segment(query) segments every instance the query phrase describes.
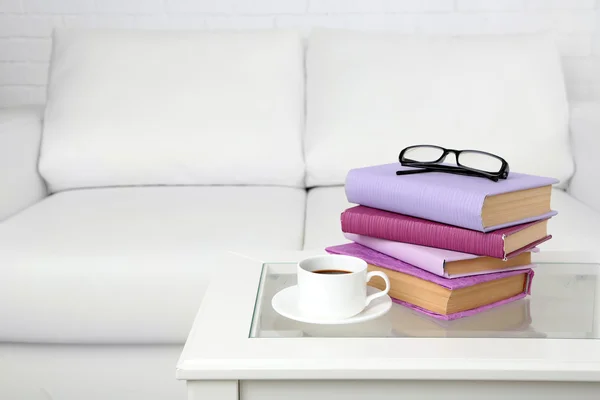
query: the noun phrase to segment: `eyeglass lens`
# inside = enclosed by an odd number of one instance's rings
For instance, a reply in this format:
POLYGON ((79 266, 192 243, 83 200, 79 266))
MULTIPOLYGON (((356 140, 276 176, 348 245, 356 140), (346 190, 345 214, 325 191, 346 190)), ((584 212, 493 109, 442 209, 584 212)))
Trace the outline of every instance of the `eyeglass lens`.
MULTIPOLYGON (((491 173, 497 173, 501 170, 502 164, 501 160, 491 155, 474 151, 463 151, 459 154, 457 162, 461 165, 465 167, 491 173)), ((404 158, 419 162, 436 162, 442 157, 444 150, 440 148, 428 146, 419 146, 407 150, 404 154, 404 158)))
POLYGON ((483 153, 468 151, 464 151, 459 154, 458 159, 458 163, 465 167, 491 173, 497 173, 501 170, 502 164, 501 160, 493 156, 483 153))
POLYGON ((444 150, 440 148, 428 146, 420 146, 418 147, 414 147, 409 149, 404 153, 404 157, 411 160, 418 162, 434 162, 438 160, 443 156, 444 150))

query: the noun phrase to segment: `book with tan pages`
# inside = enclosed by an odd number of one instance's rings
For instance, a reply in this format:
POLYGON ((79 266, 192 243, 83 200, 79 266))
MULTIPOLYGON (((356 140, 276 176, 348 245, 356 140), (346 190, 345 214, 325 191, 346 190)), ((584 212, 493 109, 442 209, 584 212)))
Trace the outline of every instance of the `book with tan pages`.
MULTIPOLYGON (((448 320, 453 320, 476 314, 494 307, 520 299, 530 293, 531 283, 534 274, 532 269, 517 270, 468 276, 452 279, 445 278, 434 274, 356 243, 328 247, 326 251, 333 254, 342 254, 360 258, 368 263, 370 271, 383 271, 388 275, 391 284, 389 294, 393 301, 436 318, 448 320)), ((384 284, 381 279, 373 279, 368 284, 383 290, 384 284)))
POLYGON ((397 176, 396 171, 414 169, 397 163, 392 163, 350 170, 346 178, 345 187, 347 199, 352 203, 429 220, 482 232, 490 232, 501 228, 549 218, 557 213, 550 208, 552 185, 558 183, 557 179, 512 172, 504 179, 495 182, 488 179, 440 172, 434 172, 397 176))
POLYGON ((551 238, 547 231, 548 219, 541 220, 499 229, 488 233, 481 232, 409 216, 363 206, 357 206, 344 211, 341 216, 342 232, 424 246, 450 250, 463 253, 506 259, 514 257, 535 247, 551 238))
POLYGON ((537 247, 506 260, 496 258, 465 253, 442 249, 392 241, 360 235, 345 233, 344 236, 349 240, 437 275, 448 278, 453 278, 504 271, 531 268, 531 252, 537 252, 537 247))

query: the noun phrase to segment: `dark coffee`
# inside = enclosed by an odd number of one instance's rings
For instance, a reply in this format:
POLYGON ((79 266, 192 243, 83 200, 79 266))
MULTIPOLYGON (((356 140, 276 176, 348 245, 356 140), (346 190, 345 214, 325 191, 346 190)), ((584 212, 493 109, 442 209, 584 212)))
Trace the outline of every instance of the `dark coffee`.
POLYGON ((323 270, 319 270, 313 271, 314 273, 321 274, 329 274, 333 275, 340 274, 347 274, 352 272, 350 271, 343 270, 329 269, 325 269, 323 270))

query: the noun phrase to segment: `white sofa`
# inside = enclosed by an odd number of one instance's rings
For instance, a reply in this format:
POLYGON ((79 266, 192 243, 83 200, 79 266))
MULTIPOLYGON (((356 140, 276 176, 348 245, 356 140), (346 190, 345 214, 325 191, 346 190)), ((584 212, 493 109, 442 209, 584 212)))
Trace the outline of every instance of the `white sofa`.
POLYGON ((382 33, 315 31, 305 43, 297 32, 279 31, 231 32, 59 31, 55 33, 47 102, 43 111, 32 107, 0 110, 0 399, 85 399, 184 399, 185 387, 174 379, 174 366, 210 276, 228 270, 217 262, 222 250, 267 249, 316 249, 342 242, 338 214, 348 206, 342 187, 346 171, 353 167, 395 161, 400 149, 411 144, 434 143, 454 148, 477 148, 501 154, 514 170, 560 177, 551 201, 560 214, 549 223, 554 239, 542 247, 545 251, 587 251, 599 259, 600 194, 597 152, 600 148, 600 107, 595 104, 567 104, 558 54, 547 38, 537 36, 418 38, 382 33))

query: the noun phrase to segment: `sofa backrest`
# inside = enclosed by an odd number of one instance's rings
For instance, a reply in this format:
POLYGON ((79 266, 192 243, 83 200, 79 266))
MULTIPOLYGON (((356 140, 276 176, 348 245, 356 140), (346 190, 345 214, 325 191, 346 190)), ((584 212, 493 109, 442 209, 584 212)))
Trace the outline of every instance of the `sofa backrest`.
POLYGON ((227 32, 110 31, 60 30, 55 32, 39 170, 53 192, 73 188, 130 185, 188 184, 193 185, 221 185, 247 184, 304 186, 304 167, 302 151, 302 135, 304 119, 304 78, 302 37, 295 32, 281 31, 227 32))
POLYGON ((479 149, 498 154, 507 159, 512 170, 555 177, 564 183, 574 172, 568 141, 568 107, 558 52, 550 38, 534 35, 516 36, 415 37, 394 34, 319 30, 310 35, 307 53, 307 125, 305 137, 305 160, 307 167, 307 186, 317 186, 343 184, 348 169, 369 165, 395 162, 402 148, 415 144, 436 144, 455 149, 479 149))
POLYGON ((568 108, 558 52, 549 37, 534 35, 444 37, 417 37, 388 33, 318 30, 309 35, 306 59, 306 129, 304 133, 304 61, 301 35, 288 31, 190 32, 153 31, 59 30, 55 34, 39 170, 53 192, 73 188, 130 185, 253 185, 318 186, 343 184, 348 169, 396 161, 401 148, 414 144, 436 144, 455 149, 473 148, 499 154, 508 160, 512 170, 556 177, 564 183, 574 172, 568 138, 568 108))

